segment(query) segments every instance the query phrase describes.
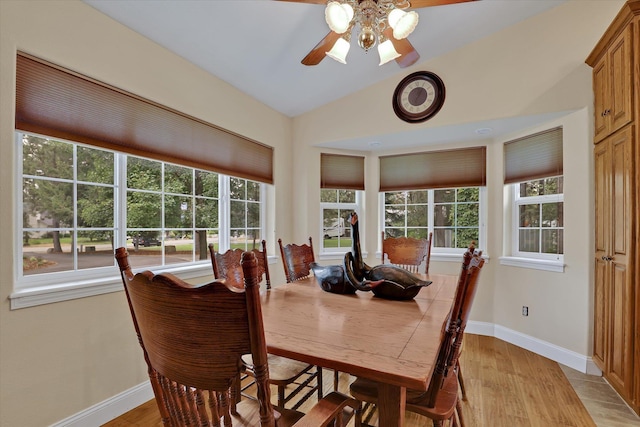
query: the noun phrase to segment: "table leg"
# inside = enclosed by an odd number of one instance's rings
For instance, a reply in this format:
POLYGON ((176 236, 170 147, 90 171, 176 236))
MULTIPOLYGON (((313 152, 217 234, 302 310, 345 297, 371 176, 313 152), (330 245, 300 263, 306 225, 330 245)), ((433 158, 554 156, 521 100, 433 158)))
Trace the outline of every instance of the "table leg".
POLYGON ((378 383, 378 395, 377 404, 379 419, 379 427, 404 427, 405 423, 406 392, 406 388, 388 384, 378 383))

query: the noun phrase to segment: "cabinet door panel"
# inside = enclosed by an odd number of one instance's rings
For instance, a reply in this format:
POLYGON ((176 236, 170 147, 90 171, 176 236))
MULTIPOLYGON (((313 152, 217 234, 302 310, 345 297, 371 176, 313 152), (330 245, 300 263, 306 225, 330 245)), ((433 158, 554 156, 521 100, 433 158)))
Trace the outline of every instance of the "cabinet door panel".
POLYGON ((611 193, 610 208, 612 224, 612 232, 610 242, 610 248, 612 259, 610 268, 612 269, 610 287, 610 312, 607 317, 611 323, 606 329, 611 337, 607 344, 607 349, 609 353, 607 379, 622 395, 630 396, 633 385, 633 329, 634 315, 633 311, 634 281, 629 265, 631 258, 631 244, 633 213, 633 182, 634 126, 629 126, 603 142, 611 145, 611 193))
POLYGON ((594 340, 593 361, 602 371, 606 372, 607 336, 606 332, 608 323, 607 321, 608 313, 609 296, 605 285, 611 282, 606 277, 609 270, 607 262, 603 261, 600 257, 596 257, 595 262, 595 290, 594 313, 594 340))
POLYGON ((611 185, 610 183, 611 169, 611 160, 609 144, 601 143, 596 146, 594 152, 595 186, 595 205, 596 209, 595 216, 595 244, 596 258, 600 259, 604 256, 608 256, 607 249, 609 244, 608 240, 611 228, 611 223, 609 210, 611 185))
POLYGON ((611 288, 611 312, 609 316, 611 323, 608 329, 611 338, 608 343, 609 356, 607 378, 613 387, 618 390, 620 394, 629 395, 633 385, 632 346, 631 334, 632 318, 631 309, 633 305, 630 297, 632 294, 630 286, 631 282, 626 266, 622 264, 613 264, 613 280, 611 288))
POLYGON ((611 104, 608 108, 612 109, 608 119, 611 120, 610 133, 612 133, 631 122, 633 109, 632 100, 633 93, 632 66, 632 28, 630 25, 618 38, 613 45, 610 51, 609 57, 611 72, 610 76, 611 80, 610 84, 612 97, 611 104))
POLYGON ((596 142, 601 140, 608 135, 608 121, 604 111, 609 108, 607 104, 609 99, 608 92, 608 74, 609 70, 608 63, 608 57, 605 55, 595 66, 593 70, 594 105, 595 106, 594 117, 595 130, 594 139, 596 142))
POLYGON ((611 241, 611 251, 610 255, 614 256, 617 263, 627 264, 627 256, 629 255, 630 243, 633 200, 632 186, 633 172, 633 127, 629 127, 617 135, 611 137, 612 154, 611 158, 612 162, 611 168, 612 172, 612 198, 610 206, 613 225, 613 233, 611 241))

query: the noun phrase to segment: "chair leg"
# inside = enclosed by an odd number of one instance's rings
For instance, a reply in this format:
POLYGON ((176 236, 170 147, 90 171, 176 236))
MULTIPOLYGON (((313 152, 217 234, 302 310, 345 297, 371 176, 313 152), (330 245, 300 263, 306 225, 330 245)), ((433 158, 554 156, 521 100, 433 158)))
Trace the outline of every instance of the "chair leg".
POLYGON ((241 373, 240 375, 239 373, 233 381, 231 391, 231 399, 234 404, 240 402, 241 398, 242 387, 241 384, 241 373))
POLYGON ((284 410, 285 400, 285 386, 281 385, 277 385, 277 395, 278 393, 277 400, 277 408, 282 410, 283 408, 284 410))
POLYGON ((339 371, 335 370, 334 371, 334 391, 338 391, 339 389, 339 371))
POLYGON ((354 427, 361 427, 362 425, 363 405, 363 403, 359 401, 358 406, 355 410, 354 417, 354 427))
POLYGON ((462 407, 459 400, 456 403, 456 412, 458 420, 459 421, 458 424, 460 427, 465 427, 465 424, 462 411, 462 407))
POLYGON ((461 368, 459 361, 457 363, 457 376, 460 387, 461 392, 463 401, 467 401, 467 397, 465 385, 464 380, 462 373, 461 368))
POLYGON ((317 377, 316 377, 318 388, 317 387, 318 400, 321 400, 323 397, 323 383, 322 368, 319 366, 316 367, 317 371, 317 377))

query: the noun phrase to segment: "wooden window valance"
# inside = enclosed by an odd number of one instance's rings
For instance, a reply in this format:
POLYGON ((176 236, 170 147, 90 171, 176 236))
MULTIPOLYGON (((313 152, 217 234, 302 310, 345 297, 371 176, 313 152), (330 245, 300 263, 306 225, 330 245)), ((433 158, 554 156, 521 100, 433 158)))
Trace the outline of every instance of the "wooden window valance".
POLYGON ((504 183, 509 184, 562 175, 563 171, 563 141, 562 128, 559 127, 504 143, 504 183))
POLYGON ((335 154, 321 153, 321 189, 340 189, 365 190, 364 156, 341 155, 335 154))
POLYGON ((68 140, 197 168, 271 184, 273 183, 273 148, 222 129, 211 124, 80 74, 23 53, 18 53, 16 75, 16 109, 15 126, 17 130, 68 140))
POLYGON ((442 188, 471 187, 486 186, 486 146, 466 148, 386 156, 380 157, 380 191, 395 191, 442 188))

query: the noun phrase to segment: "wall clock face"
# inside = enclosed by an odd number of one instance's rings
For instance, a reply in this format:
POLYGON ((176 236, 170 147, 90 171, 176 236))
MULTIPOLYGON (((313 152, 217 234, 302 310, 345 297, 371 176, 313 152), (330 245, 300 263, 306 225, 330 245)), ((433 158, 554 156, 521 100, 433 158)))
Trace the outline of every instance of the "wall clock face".
POLYGON ((394 111, 399 118, 410 123, 417 123, 425 121, 434 116, 441 108, 444 103, 445 95, 445 87, 443 82, 436 74, 426 71, 418 71, 407 76, 399 83, 394 92, 392 102, 394 111))

